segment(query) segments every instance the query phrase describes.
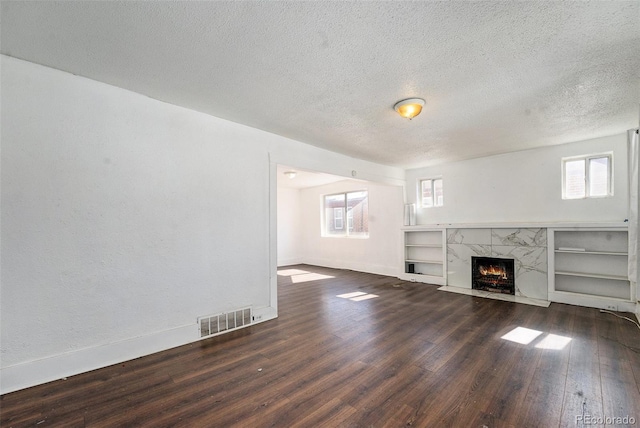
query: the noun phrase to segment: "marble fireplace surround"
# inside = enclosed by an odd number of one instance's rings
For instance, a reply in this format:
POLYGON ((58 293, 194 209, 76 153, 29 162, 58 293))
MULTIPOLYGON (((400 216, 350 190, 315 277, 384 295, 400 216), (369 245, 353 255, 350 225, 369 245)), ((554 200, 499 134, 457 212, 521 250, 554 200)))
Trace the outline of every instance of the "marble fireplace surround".
POLYGON ((487 228, 446 228, 447 246, 446 250, 447 264, 447 286, 471 290, 471 256, 487 257, 513 258, 515 262, 515 296, 548 301, 547 250, 547 228, 517 228, 489 227, 487 228))

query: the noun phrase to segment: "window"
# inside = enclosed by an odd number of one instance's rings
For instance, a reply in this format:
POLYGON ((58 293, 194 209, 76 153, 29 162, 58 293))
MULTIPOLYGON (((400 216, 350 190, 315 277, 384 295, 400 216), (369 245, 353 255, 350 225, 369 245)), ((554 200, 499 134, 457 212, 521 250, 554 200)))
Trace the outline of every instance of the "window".
POLYGON ((368 191, 358 191, 324 196, 323 201, 324 223, 323 236, 349 236, 368 237, 368 191), (345 228, 345 216, 347 224, 345 228))
POLYGON ((611 196, 613 194, 612 187, 612 154, 606 154, 604 155, 585 156, 577 158, 571 158, 563 159, 563 199, 577 199, 603 197, 611 196))
POLYGON ((436 179, 425 179, 420 181, 421 195, 421 199, 420 197, 422 207, 436 207, 443 206, 443 181, 440 177, 436 179))
POLYGON ((334 229, 337 230, 342 230, 343 228, 343 208, 334 208, 333 218, 334 220, 334 229))

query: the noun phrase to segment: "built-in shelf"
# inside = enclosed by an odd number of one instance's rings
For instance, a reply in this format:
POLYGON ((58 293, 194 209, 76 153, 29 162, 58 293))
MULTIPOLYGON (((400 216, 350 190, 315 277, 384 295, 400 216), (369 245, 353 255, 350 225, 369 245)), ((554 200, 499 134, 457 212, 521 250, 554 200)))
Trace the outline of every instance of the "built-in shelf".
MULTIPOLYGON (((566 298, 574 297, 578 297, 588 299, 600 298, 599 296, 595 296, 591 294, 587 294, 575 292, 559 291, 555 291, 554 295, 558 296, 560 295, 568 297, 566 298)), ((631 300, 623 298, 611 297, 607 297, 607 301, 617 302, 622 304, 627 303, 633 303, 631 300)), ((570 304, 576 304, 572 303, 566 302, 570 304)), ((563 303, 565 302, 560 302, 563 303)))
POLYGON ((413 228, 403 230, 403 253, 404 253, 401 279, 420 282, 442 285, 446 284, 445 267, 446 262, 445 251, 446 246, 445 239, 445 231, 441 229, 413 228))
POLYGON ((604 255, 624 256, 628 256, 628 252, 619 252, 597 251, 587 251, 565 250, 561 250, 559 249, 554 251, 557 253, 582 254, 604 255))
POLYGON ((615 280, 624 281, 628 282, 628 278, 625 276, 609 275, 597 274, 577 272, 559 271, 555 271, 555 274, 558 275, 575 276, 580 277, 591 278, 608 279, 615 280))
POLYGON ((406 259, 405 262, 408 263, 418 263, 437 264, 443 264, 443 260, 428 260, 410 259, 406 259))
POLYGON ((553 301, 604 308, 614 307, 620 310, 631 308, 635 294, 628 277, 628 232, 626 227, 600 227, 584 228, 560 228, 548 229, 549 259, 549 298, 553 301))

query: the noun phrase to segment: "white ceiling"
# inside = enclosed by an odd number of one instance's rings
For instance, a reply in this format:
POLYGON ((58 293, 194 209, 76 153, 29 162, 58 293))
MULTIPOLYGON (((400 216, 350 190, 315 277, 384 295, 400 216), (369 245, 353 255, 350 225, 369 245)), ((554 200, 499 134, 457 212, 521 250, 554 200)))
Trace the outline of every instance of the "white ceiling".
POLYGON ((277 165, 277 183, 278 187, 297 189, 320 186, 346 180, 349 178, 323 173, 301 170, 297 168, 283 165, 277 165), (296 173, 295 177, 292 180, 283 174, 288 171, 295 171, 296 173))
POLYGON ((407 168, 610 135, 638 126, 638 104, 640 100, 640 1, 584 2, 266 2, 262 1, 208 2, 90 2, 38 2, 2 1, 0 41, 2 53, 125 88, 152 97, 358 158, 407 168), (399 117, 391 108, 397 100, 420 96, 428 101, 422 114, 410 122, 399 117))

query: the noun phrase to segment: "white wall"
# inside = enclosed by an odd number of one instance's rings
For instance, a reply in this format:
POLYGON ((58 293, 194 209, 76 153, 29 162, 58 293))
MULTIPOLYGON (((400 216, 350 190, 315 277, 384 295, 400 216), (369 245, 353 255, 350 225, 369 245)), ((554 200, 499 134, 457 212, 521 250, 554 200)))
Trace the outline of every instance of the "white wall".
POLYGON ((277 242, 278 266, 284 266, 302 263, 301 250, 302 237, 301 232, 301 217, 300 190, 291 188, 278 187, 277 205, 277 242))
POLYGON ((2 55, 1 264, 1 311, 0 380, 3 393, 198 340, 196 317, 246 306, 265 311, 265 320, 276 315, 276 163, 303 165, 345 176, 355 170, 362 176, 402 183, 403 170, 360 161, 217 118, 161 102, 128 91, 2 55))
POLYGON ((417 209, 417 224, 459 223, 562 222, 621 222, 626 220, 628 211, 627 140, 625 133, 615 136, 482 158, 418 169, 408 170, 406 174, 408 203, 416 203, 418 183, 420 178, 443 177, 444 207, 417 209), (609 198, 576 200, 562 200, 561 158, 565 157, 600 153, 613 152, 614 176, 614 196, 609 198))
POLYGON ((400 263, 400 229, 403 223, 403 187, 350 180, 346 180, 322 186, 314 187, 300 190, 302 225, 302 251, 304 262, 309 264, 354 270, 393 276, 397 275, 400 263), (322 195, 355 190, 368 190, 369 206, 369 238, 321 237, 321 213, 322 195))

